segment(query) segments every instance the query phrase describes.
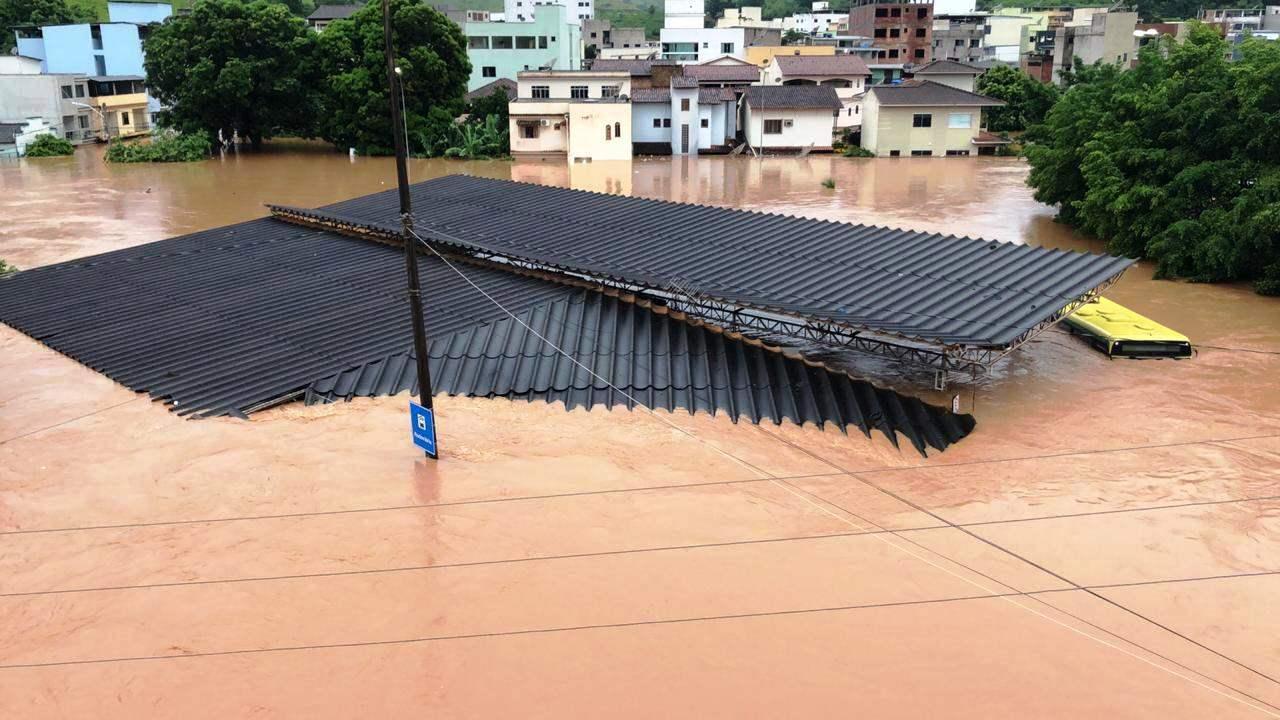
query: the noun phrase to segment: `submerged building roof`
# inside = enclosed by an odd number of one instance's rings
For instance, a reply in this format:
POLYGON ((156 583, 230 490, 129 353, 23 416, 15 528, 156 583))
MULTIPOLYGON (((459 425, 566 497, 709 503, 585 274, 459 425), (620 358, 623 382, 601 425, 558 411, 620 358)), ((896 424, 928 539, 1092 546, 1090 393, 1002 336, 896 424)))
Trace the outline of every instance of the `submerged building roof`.
MULTIPOLYGON (((164 402, 179 414, 196 416, 243 415, 300 397, 313 402, 405 391, 414 384, 402 248, 266 218, 17 273, 0 281, 0 320, 128 387, 164 402)), ((431 255, 423 255, 420 269, 435 391, 453 394, 564 402, 567 407, 615 405, 723 413, 736 419, 807 422, 882 431, 896 443, 900 433, 917 449, 945 448, 971 431, 974 419, 875 386, 836 370, 645 303, 502 268, 460 263, 465 279, 431 255), (594 376, 558 354, 471 286, 468 279, 594 372, 594 376)), ((379 206, 381 195, 364 198, 370 208, 379 206)))
MULTIPOLYGON (((414 206, 433 209, 417 219, 417 228, 455 246, 651 289, 676 286, 717 301, 940 344, 1003 347, 1012 344, 1089 292, 1113 280, 1134 262, 1129 259, 948 235, 651 200, 455 175, 416 184, 411 189, 414 206)), ((327 214, 391 227, 398 217, 396 191, 387 191, 324 207, 327 214)), ((818 88, 822 86, 783 86, 775 89, 818 88)))

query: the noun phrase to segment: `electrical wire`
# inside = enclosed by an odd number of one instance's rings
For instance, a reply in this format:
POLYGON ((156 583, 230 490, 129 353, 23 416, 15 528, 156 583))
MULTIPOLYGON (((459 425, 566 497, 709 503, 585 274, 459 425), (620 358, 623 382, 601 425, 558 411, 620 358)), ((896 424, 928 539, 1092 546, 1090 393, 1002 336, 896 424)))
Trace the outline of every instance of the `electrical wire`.
MULTIPOLYGON (((855 522, 846 514, 837 514, 825 505, 819 504, 786 482, 777 480, 773 474, 691 432, 659 414, 582 363, 523 321, 468 277, 413 229, 408 227, 409 233, 451 270, 512 319, 559 354, 660 421, 695 441, 763 476, 780 489, 791 494, 821 512, 862 532, 867 532, 867 528, 855 522)), ((903 553, 974 586, 986 593, 1042 618, 1067 630, 1136 659, 1148 665, 1233 701, 1280 719, 1280 713, 1254 704, 1239 696, 1252 697, 1232 688, 1234 695, 1178 672, 1168 667, 1021 603, 969 577, 937 563, 926 557, 890 540, 886 534, 873 534, 872 536, 903 553)), ((1231 687, 1209 677, 1209 680, 1225 687, 1231 687)), ((1137 643, 1124 641, 1141 648, 1137 643)), ((1141 649, 1154 655, 1152 651, 1141 649)), ((778 437, 766 432, 771 437, 778 437)))

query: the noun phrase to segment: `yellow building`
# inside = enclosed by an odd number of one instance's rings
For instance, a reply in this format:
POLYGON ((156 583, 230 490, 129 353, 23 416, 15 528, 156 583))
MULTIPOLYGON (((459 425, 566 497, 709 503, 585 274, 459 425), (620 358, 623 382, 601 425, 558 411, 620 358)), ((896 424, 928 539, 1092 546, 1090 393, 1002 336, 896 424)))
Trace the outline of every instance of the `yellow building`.
POLYGON ((879 156, 968 156, 990 147, 991 135, 981 132, 982 108, 1005 105, 1002 101, 926 80, 912 80, 896 85, 874 86, 864 95, 861 146, 879 156))
POLYGON ((93 131, 100 139, 121 138, 149 134, 152 128, 143 78, 134 76, 102 77, 89 78, 89 103, 96 111, 93 115, 93 131))
POLYGON ((769 65, 774 57, 778 55, 801 56, 834 56, 836 47, 832 46, 751 46, 746 48, 746 54, 748 62, 764 68, 769 65))

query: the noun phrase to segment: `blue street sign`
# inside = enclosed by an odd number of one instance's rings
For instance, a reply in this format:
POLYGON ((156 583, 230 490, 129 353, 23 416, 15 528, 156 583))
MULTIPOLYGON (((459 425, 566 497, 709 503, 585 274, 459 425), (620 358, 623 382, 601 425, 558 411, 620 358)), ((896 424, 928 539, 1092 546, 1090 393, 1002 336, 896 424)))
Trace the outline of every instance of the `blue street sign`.
POLYGON ((411 400, 410 407, 412 438, 413 443, 432 457, 436 457, 436 432, 432 410, 424 407, 411 400))

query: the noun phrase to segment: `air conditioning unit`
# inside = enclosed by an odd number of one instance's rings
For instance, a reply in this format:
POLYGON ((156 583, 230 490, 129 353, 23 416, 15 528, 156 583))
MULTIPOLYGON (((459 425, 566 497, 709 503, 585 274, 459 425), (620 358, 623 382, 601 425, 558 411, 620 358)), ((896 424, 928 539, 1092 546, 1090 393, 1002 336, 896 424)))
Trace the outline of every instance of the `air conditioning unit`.
POLYGON ((542 119, 541 121, 541 125, 542 127, 546 127, 550 126, 550 120, 546 119, 542 119))
POLYGON ((794 125, 794 121, 791 119, 785 119, 783 122, 784 127, 791 127, 794 125))

